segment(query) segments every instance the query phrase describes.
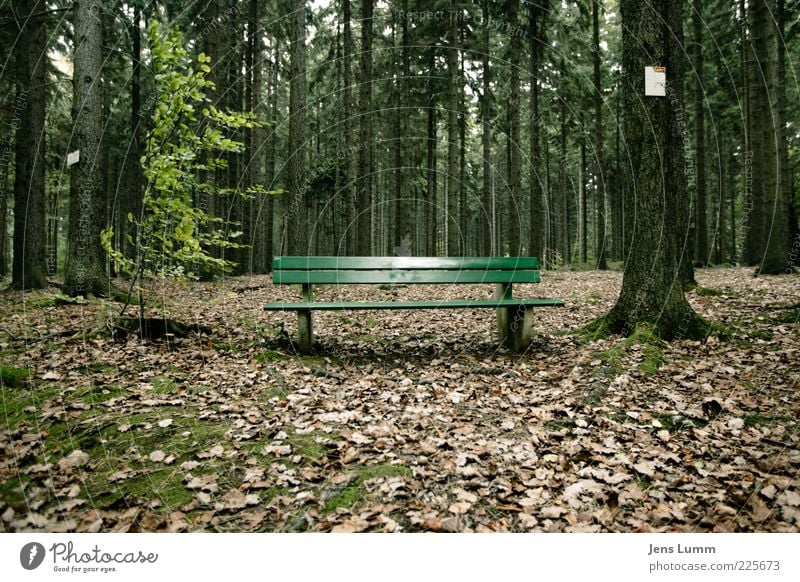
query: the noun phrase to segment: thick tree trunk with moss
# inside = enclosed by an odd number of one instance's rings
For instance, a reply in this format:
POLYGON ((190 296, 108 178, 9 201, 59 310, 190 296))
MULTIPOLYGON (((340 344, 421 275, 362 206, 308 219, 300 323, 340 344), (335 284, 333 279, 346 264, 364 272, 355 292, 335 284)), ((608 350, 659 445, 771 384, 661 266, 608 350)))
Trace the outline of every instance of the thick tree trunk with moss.
MULTIPOLYGON (((47 62, 44 20, 41 14, 46 8, 45 2, 37 0, 28 0, 19 7, 18 17, 21 29, 17 54, 17 89, 14 112, 19 118, 16 134, 14 198, 14 223, 12 273, 12 287, 16 289, 33 289, 46 287, 45 230, 45 78, 47 62)), ((5 210, 1 218, 5 224, 5 210)))
POLYGON ((102 47, 101 19, 97 16, 106 10, 100 0, 80 0, 75 11, 75 48, 73 82, 73 114, 74 138, 70 144, 70 150, 80 150, 80 161, 72 167, 70 184, 69 231, 64 292, 70 295, 108 295, 110 286, 105 266, 105 254, 101 245, 100 234, 104 227, 105 209, 104 193, 102 189, 102 157, 100 149, 103 128, 101 71, 103 54, 102 47))
POLYGON ((658 335, 665 338, 694 337, 703 332, 704 323, 694 312, 684 296, 679 268, 684 236, 682 201, 687 193, 681 125, 675 113, 683 108, 682 82, 684 71, 682 32, 682 2, 678 0, 622 0, 624 85, 623 89, 624 133, 630 151, 634 153, 624 175, 625 201, 634 205, 627 213, 635 218, 631 231, 631 249, 626 261, 620 296, 605 321, 611 331, 629 334, 640 324, 651 324, 658 335), (667 97, 644 97, 644 68, 655 63, 664 64, 667 72, 667 97))

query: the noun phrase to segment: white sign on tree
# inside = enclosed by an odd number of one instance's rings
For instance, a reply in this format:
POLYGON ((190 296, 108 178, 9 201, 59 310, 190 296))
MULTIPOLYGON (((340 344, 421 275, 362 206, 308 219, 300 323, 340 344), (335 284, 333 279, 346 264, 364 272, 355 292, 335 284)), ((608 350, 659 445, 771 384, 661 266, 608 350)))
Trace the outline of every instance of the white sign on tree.
POLYGON ((651 67, 645 67, 645 96, 666 96, 666 68, 662 66, 655 66, 651 67))
POLYGON ((79 162, 80 158, 80 150, 76 150, 67 154, 67 159, 66 164, 68 168, 75 164, 79 162))

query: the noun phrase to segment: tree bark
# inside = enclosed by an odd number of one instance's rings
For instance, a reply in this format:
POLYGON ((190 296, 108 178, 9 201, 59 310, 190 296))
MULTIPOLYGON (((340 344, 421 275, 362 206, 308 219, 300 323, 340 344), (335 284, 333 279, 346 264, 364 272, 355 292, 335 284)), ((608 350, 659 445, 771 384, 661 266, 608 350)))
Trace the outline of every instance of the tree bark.
POLYGON ((635 152, 626 165, 625 187, 628 191, 625 200, 634 202, 631 214, 635 214, 630 252, 627 257, 620 296, 604 322, 611 331, 629 334, 640 324, 649 324, 663 338, 696 337, 704 332, 705 325, 686 300, 681 283, 680 254, 682 247, 682 221, 674 218, 682 216, 681 200, 686 194, 685 162, 680 124, 674 112, 683 108, 682 82, 684 73, 682 11, 682 0, 621 0, 623 38, 624 104, 624 131, 630 151, 635 152), (646 98, 642 96, 644 69, 655 61, 666 66, 668 97, 646 98))
POLYGON ((110 286, 105 267, 105 254, 101 246, 100 233, 104 227, 105 197, 102 189, 101 144, 103 126, 101 73, 102 61, 102 44, 101 15, 105 9, 101 0, 78 0, 75 15, 75 47, 73 81, 73 116, 74 138, 69 147, 80 151, 80 161, 72 167, 70 185, 69 231, 64 292, 70 295, 108 295, 110 286))
POLYGON ((753 55, 752 78, 753 82, 750 97, 750 123, 751 147, 753 151, 752 212, 750 228, 747 239, 750 247, 749 257, 756 259, 756 274, 780 274, 786 272, 788 265, 789 232, 788 189, 784 184, 786 162, 783 158, 786 137, 784 116, 785 112, 785 99, 781 95, 778 28, 771 13, 772 3, 768 0, 754 0, 748 4, 753 55))
MULTIPOLYGON (((399 178, 400 184, 400 202, 397 208, 398 244, 402 246, 408 241, 408 250, 414 251, 414 220, 415 202, 410 190, 410 170, 412 154, 411 147, 412 143, 409 137, 412 110, 409 102, 411 87, 411 43, 408 18, 404 17, 401 21, 401 64, 399 86, 400 125, 398 138, 400 142, 401 162, 399 178)), ((408 14, 408 0, 402 0, 401 6, 404 14, 408 14)))
MULTIPOLYGON (((567 140, 568 134, 567 117, 566 96, 560 95, 559 100, 560 134, 559 152, 560 160, 559 166, 560 186, 560 205, 559 228, 561 257, 564 265, 569 265, 571 261, 571 244, 569 212, 568 179, 566 166, 567 154, 567 140)), ((563 56, 560 62, 560 73, 563 80, 566 75, 566 68, 563 56)))
POLYGON ((0 184, 0 278, 5 277, 8 273, 8 230, 7 223, 8 215, 9 181, 8 160, 3 161, 4 166, 2 169, 3 178, 0 184))
POLYGON ((603 142, 603 121, 602 112, 603 100, 601 70, 599 26, 599 10, 603 0, 592 0, 593 59, 593 72, 594 92, 593 99, 595 122, 595 156, 596 164, 595 168, 596 208, 595 212, 596 220, 596 243, 595 254, 596 268, 600 270, 607 270, 606 231, 606 201, 603 142))
POLYGON ((510 74, 509 129, 510 155, 508 172, 509 176, 509 200, 508 204, 509 230, 509 250, 510 256, 518 256, 522 255, 521 242, 521 216, 522 200, 521 196, 520 129, 520 74, 521 35, 518 26, 519 0, 508 0, 507 9, 507 17, 509 22, 510 38, 510 74))
POLYGON ((372 54, 373 18, 374 0, 362 0, 361 26, 362 30, 362 41, 360 67, 361 72, 359 98, 359 122, 358 178, 357 182, 358 196, 357 218, 358 230, 357 253, 362 256, 368 256, 372 254, 373 233, 372 228, 372 73, 372 54))
MULTIPOLYGON (((134 3, 133 21, 131 27, 132 50, 131 61, 132 68, 131 79, 131 142, 128 156, 131 178, 129 199, 127 204, 128 210, 136 220, 141 216, 143 203, 142 182, 142 169, 141 162, 142 148, 141 129, 144 117, 141 100, 141 13, 138 3, 134 3)), ((136 257, 136 246, 138 242, 138 230, 134 224, 129 222, 125 215, 123 222, 126 226, 125 230, 121 233, 124 240, 123 245, 127 257, 132 258, 136 257), (129 244, 126 234, 130 236, 133 244, 129 244)))
MULTIPOLYGON (((785 34, 786 16, 785 0, 777 0, 775 19, 777 37, 775 41, 777 66, 773 85, 775 98, 775 116, 774 123, 777 146, 777 182, 775 208, 775 220, 777 228, 775 245, 770 245, 771 254, 774 254, 770 267, 773 273, 778 273, 782 262, 784 272, 791 272, 789 249, 793 249, 795 243, 792 237, 795 224, 794 207, 792 200, 794 191, 788 152, 788 144, 786 82, 786 38, 785 34), (781 249, 779 239, 782 233, 785 239, 785 252, 781 249)), ((794 258, 793 263, 798 263, 794 258)), ((765 272, 764 266, 761 272, 765 272)))
POLYGON ((696 203, 696 260, 698 265, 707 266, 709 259, 708 230, 707 219, 707 200, 705 166, 705 111, 704 102, 705 96, 703 84, 703 52, 702 48, 703 34, 702 0, 693 0, 693 14, 692 16, 694 81, 694 112, 696 203))
MULTIPOLYGON (((248 68, 251 78, 248 107, 261 123, 267 120, 262 102, 263 30, 260 24, 260 1, 250 0, 249 6, 248 25, 249 48, 248 55, 248 68)), ((264 241, 265 205, 264 195, 257 195, 248 203, 246 211, 250 219, 249 229, 251 245, 247 270, 252 273, 266 273, 264 241)), ((263 186, 265 182, 264 161, 263 156, 264 132, 262 127, 255 127, 250 130, 248 173, 248 181, 251 186, 263 186)))
POLYGON ((287 184, 289 203, 284 220, 284 229, 288 236, 289 255, 307 255, 310 242, 309 234, 307 230, 307 211, 305 203, 306 187, 306 83, 305 13, 306 7, 305 0, 295 0, 292 5, 291 21, 292 25, 292 32, 290 76, 290 117, 289 122, 288 177, 287 184))
MULTIPOLYGON (((586 147, 585 138, 582 134, 580 141, 580 161, 578 181, 580 211, 579 216, 579 245, 580 263, 585 265, 588 261, 588 212, 587 207, 586 178, 586 147)), ((581 118, 581 124, 583 127, 583 121, 581 118)))
MULTIPOLYGON (((266 204, 265 236, 264 240, 266 268, 267 272, 271 272, 275 246, 275 218, 276 210, 275 195, 269 193, 266 204)), ((276 190, 277 186, 275 174, 275 165, 278 146, 276 124, 269 125, 265 156, 265 183, 268 190, 276 190)), ((281 46, 279 38, 275 38, 275 45, 271 63, 269 87, 269 119, 274 122, 278 115, 278 73, 280 65, 281 46)))
POLYGON ((530 161, 531 165, 530 178, 530 211, 529 256, 543 258, 544 224, 544 214, 546 206, 543 196, 542 184, 543 180, 541 146, 541 132, 543 125, 542 117, 540 111, 540 87, 539 80, 542 55, 545 44, 544 33, 545 29, 544 22, 547 6, 545 1, 530 6, 530 26, 529 30, 530 50, 530 76, 531 80, 530 101, 530 161))
POLYGON ((48 61, 46 47, 45 24, 44 16, 39 14, 46 8, 42 0, 27 0, 22 2, 18 16, 20 28, 16 59, 17 89, 14 114, 19 119, 16 131, 14 201, 14 224, 12 270, 12 289, 37 289, 47 287, 45 245, 46 241, 45 224, 45 78, 48 61))
POLYGON ((427 108, 427 137, 426 141, 427 149, 426 155, 427 177, 427 200, 425 206, 426 224, 427 254, 434 257, 437 253, 437 214, 438 210, 437 197, 437 123, 436 98, 434 82, 435 75, 434 71, 435 55, 432 46, 429 50, 429 66, 428 87, 429 98, 427 108))
POLYGON ((482 195, 483 202, 481 211, 482 233, 482 254, 488 256, 494 255, 493 237, 494 239, 492 172, 491 97, 490 38, 488 23, 489 19, 489 0, 483 0, 482 5, 483 26, 482 67, 482 79, 483 89, 480 103, 481 107, 482 131, 482 154, 483 158, 482 195))
POLYGON ((402 148, 403 142, 402 135, 403 117, 405 113, 401 108, 401 92, 400 75, 397 60, 397 24, 394 20, 391 25, 391 32, 392 50, 390 54, 391 98, 392 110, 391 121, 393 137, 391 141, 392 195, 391 205, 386 211, 390 214, 387 226, 390 234, 389 255, 394 255, 401 246, 401 241, 405 235, 405 227, 400 224, 404 221, 405 207, 403 196, 403 153, 402 148), (395 215, 393 220, 391 214, 395 215))
POLYGON ((446 193, 447 197, 445 226, 446 232, 446 256, 457 256, 459 252, 459 240, 461 235, 459 231, 458 206, 459 197, 458 170, 458 138, 459 132, 458 117, 460 86, 461 82, 458 65, 458 14, 459 4, 458 0, 450 0, 447 54, 448 95, 447 104, 447 164, 446 193))
POLYGON ((355 156, 348 150, 353 143, 352 128, 352 70, 351 65, 353 57, 353 49, 351 23, 351 5, 350 0, 343 0, 343 39, 344 93, 343 97, 345 122, 343 129, 345 149, 345 183, 343 193, 345 201, 346 254, 355 255, 357 251, 357 231, 356 196, 354 186, 354 181, 356 174, 355 156))
POLYGON ((615 117, 614 174, 612 224, 612 236, 615 259, 624 261, 627 254, 629 238, 626 221, 627 217, 625 207, 623 189, 621 183, 623 176, 623 161, 621 157, 621 133, 620 129, 622 112, 621 107, 621 97, 622 93, 621 76, 618 76, 615 99, 615 117))
MULTIPOLYGON (((459 174, 458 178, 459 190, 459 237, 460 241, 459 254, 463 256, 471 255, 468 251, 471 237, 468 228, 469 218, 467 202, 466 169, 466 124, 467 112, 463 87, 459 91, 459 174)), ((459 61, 459 78, 464 82, 465 76, 464 65, 465 51, 461 50, 459 61)), ((460 44, 464 47, 465 40, 464 36, 465 32, 463 23, 459 26, 460 44)))

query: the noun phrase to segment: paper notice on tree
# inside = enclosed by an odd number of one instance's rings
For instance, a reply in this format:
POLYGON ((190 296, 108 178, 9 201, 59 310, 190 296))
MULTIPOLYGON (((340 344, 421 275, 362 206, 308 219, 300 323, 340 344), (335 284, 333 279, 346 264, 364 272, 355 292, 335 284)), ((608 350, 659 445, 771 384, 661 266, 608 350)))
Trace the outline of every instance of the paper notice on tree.
POLYGON ((67 154, 67 168, 79 162, 80 158, 80 150, 76 150, 67 154))
POLYGON ((645 67, 645 96, 666 96, 666 67, 656 66, 658 67, 645 67))

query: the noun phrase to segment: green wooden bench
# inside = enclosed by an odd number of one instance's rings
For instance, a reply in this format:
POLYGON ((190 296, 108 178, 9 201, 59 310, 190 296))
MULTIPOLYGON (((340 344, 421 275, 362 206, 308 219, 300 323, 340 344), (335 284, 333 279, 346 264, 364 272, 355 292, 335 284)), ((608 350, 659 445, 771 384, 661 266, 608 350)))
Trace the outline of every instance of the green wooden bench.
POLYGON ((313 337, 312 311, 451 309, 493 308, 497 310, 497 321, 501 342, 514 351, 523 351, 530 342, 534 307, 562 306, 564 302, 558 299, 522 299, 513 297, 512 288, 514 283, 540 283, 538 258, 469 257, 447 258, 425 257, 385 257, 285 256, 274 258, 272 280, 275 285, 302 285, 302 301, 269 303, 263 307, 269 311, 296 311, 298 315, 299 350, 306 354, 312 351, 313 337), (381 284, 387 285, 406 284, 474 284, 479 283, 496 284, 496 299, 488 300, 469 299, 455 300, 356 302, 314 302, 312 285, 381 284))

